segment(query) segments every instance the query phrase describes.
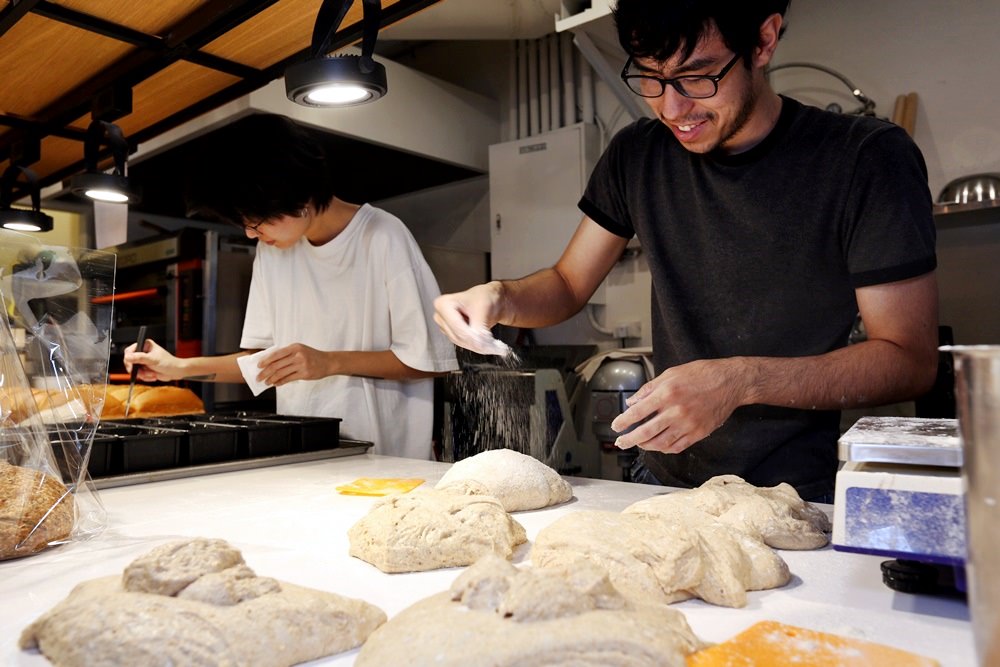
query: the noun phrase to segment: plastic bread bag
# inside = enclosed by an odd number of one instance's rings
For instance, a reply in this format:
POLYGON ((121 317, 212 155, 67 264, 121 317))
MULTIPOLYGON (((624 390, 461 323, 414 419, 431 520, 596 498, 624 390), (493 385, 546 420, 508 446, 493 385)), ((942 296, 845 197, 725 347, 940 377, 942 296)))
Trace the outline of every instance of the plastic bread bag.
POLYGON ((0 321, 0 560, 30 555, 59 544, 91 537, 103 531, 107 516, 88 472, 93 441, 104 401, 111 338, 112 304, 101 298, 114 293, 115 255, 105 252, 43 245, 26 235, 0 230, 0 303, 4 307, 0 321))

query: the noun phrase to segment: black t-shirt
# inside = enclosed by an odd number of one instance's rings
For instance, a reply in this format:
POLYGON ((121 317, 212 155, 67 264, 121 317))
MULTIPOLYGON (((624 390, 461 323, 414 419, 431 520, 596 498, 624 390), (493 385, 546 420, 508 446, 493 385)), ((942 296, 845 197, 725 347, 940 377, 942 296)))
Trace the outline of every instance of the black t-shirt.
MULTIPOLYGON (((795 357, 821 354, 845 346, 858 312, 854 289, 923 275, 936 267, 935 234, 926 168, 919 150, 902 129, 886 121, 826 112, 783 97, 780 119, 766 138, 747 152, 735 155, 689 153, 659 120, 640 119, 618 132, 599 161, 579 205, 583 212, 606 229, 627 239, 637 235, 649 264, 652 281, 652 339, 656 372, 694 360, 743 356, 795 357)), ((664 484, 693 487, 718 474, 732 473, 756 485, 793 484, 805 498, 832 492, 837 463, 836 442, 839 432, 839 412, 755 405, 738 408, 722 427, 681 454, 646 453, 646 465, 664 484)))

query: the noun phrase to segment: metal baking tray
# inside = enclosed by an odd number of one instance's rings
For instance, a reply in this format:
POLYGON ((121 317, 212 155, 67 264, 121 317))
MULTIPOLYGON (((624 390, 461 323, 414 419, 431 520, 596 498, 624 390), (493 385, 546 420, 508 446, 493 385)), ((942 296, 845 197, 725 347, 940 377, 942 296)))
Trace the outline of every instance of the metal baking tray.
POLYGON ((957 420, 899 417, 863 417, 839 438, 839 457, 841 461, 903 464, 960 468, 963 462, 961 443, 957 420))

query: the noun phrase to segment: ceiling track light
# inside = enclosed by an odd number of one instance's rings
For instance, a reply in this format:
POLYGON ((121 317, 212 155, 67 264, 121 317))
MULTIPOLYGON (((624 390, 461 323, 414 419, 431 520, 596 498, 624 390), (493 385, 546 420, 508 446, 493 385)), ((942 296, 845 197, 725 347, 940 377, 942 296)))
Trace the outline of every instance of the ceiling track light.
POLYGON ((45 232, 53 229, 53 218, 40 210, 40 189, 37 177, 34 171, 26 167, 12 164, 5 171, 0 182, 0 227, 13 231, 30 232, 45 232), (24 174, 30 194, 31 209, 15 209, 11 207, 13 188, 19 174, 24 174))
POLYGON ((77 195, 99 201, 115 203, 136 203, 139 199, 139 192, 130 186, 126 173, 128 146, 122 130, 115 124, 102 120, 93 120, 88 128, 84 146, 85 173, 73 176, 70 186, 72 192, 77 195), (100 149, 103 144, 111 150, 114 163, 112 174, 101 172, 98 167, 100 149))
POLYGON ((313 32, 310 59, 288 67, 285 72, 286 94, 289 100, 304 106, 317 107, 354 106, 378 100, 388 92, 385 67, 372 58, 381 20, 381 0, 363 0, 363 34, 361 55, 327 56, 332 38, 354 0, 324 0, 319 10, 313 32))

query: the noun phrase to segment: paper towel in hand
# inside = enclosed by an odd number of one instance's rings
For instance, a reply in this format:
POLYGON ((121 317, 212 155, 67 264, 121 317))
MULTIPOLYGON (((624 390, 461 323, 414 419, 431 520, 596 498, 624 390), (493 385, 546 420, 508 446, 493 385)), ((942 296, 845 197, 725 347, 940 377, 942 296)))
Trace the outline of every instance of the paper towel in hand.
POLYGON ((272 385, 257 380, 260 370, 258 363, 277 348, 277 346, 273 346, 253 354, 237 357, 237 362, 243 376, 254 396, 258 395, 272 385))

